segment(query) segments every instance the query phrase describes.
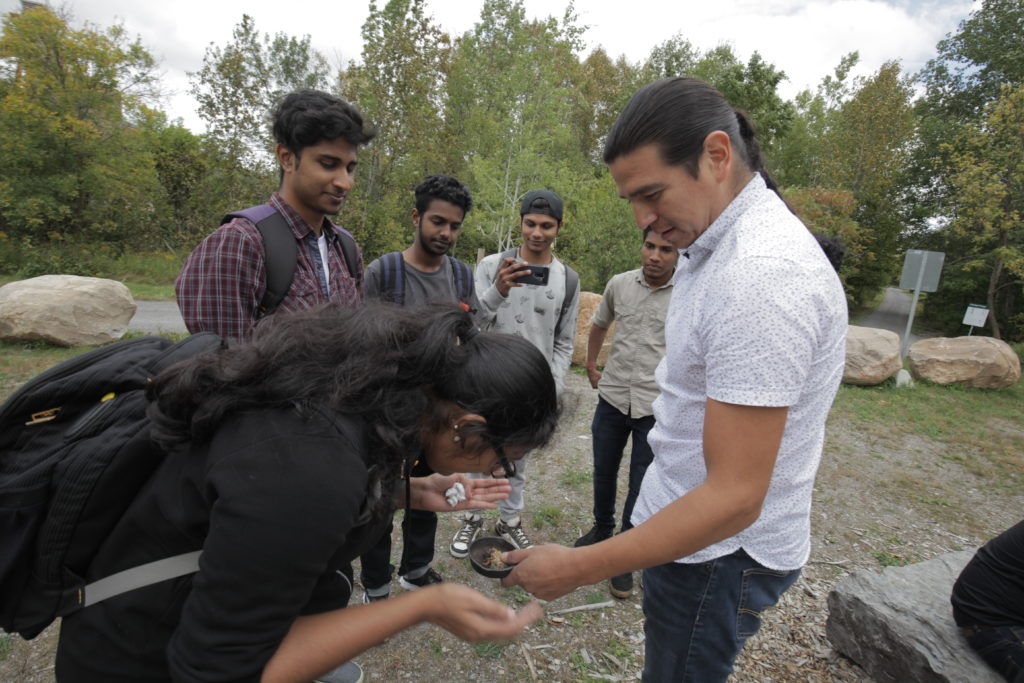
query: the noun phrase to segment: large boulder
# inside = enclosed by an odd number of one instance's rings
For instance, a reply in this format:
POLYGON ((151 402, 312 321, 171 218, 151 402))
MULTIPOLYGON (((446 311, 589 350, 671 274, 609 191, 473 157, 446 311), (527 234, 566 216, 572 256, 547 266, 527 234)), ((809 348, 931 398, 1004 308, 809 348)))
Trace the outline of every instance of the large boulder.
POLYGON ((910 369, 915 376, 942 385, 957 384, 970 387, 996 389, 1010 387, 1021 378, 1020 359, 1009 345, 998 339, 982 336, 963 336, 954 338, 932 338, 919 341, 911 346, 907 356, 910 369))
MULTIPOLYGON (((576 330, 574 348, 572 358, 572 363, 579 366, 586 365, 589 334, 592 316, 597 309, 602 299, 602 295, 581 290, 579 300, 579 310, 576 322, 576 330)), ((606 364, 614 333, 615 325, 613 321, 598 356, 597 364, 602 366, 606 364)))
POLYGON ((46 275, 7 284, 0 288, 0 341, 43 341, 64 346, 86 346, 103 344, 122 338, 137 308, 127 286, 114 280, 68 275, 46 275))
POLYGON ((949 682, 995 683, 1003 680, 972 651, 953 621, 950 597, 953 583, 975 551, 966 550, 940 556, 928 561, 903 567, 889 567, 878 573, 867 571, 856 572, 842 581, 828 596, 829 613, 826 624, 826 635, 836 649, 857 663, 878 683, 949 682))
POLYGON ((899 335, 887 330, 849 325, 846 339, 846 356, 844 372, 842 381, 847 384, 860 385, 877 385, 888 379, 898 372, 902 366, 899 335))

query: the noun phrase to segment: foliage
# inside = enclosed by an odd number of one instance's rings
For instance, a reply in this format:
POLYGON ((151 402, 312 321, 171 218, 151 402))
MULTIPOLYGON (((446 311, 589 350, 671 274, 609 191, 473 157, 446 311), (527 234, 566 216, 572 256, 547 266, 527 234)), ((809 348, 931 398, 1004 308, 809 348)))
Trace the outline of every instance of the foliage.
POLYGON ((362 32, 364 46, 361 64, 351 64, 341 78, 344 96, 359 103, 362 112, 378 129, 378 137, 361 155, 359 183, 343 215, 365 251, 373 255, 404 248, 411 238, 412 189, 424 176, 451 167, 437 162, 452 154, 442 128, 438 86, 443 80, 451 41, 425 14, 424 0, 389 0, 382 10, 372 2, 362 32))
POLYGON ((1009 327, 1011 338, 1024 337, 1024 314, 1020 311, 1024 297, 1024 154, 1024 84, 1015 87, 1004 86, 1001 98, 994 103, 985 121, 972 130, 961 151, 952 155, 951 184, 955 190, 951 228, 955 235, 967 238, 967 252, 960 266, 966 270, 979 270, 987 275, 986 302, 990 310, 989 323, 993 337, 1002 338, 1001 321, 1009 327))
POLYGON ((44 241, 53 237, 113 241, 137 229, 150 209, 149 200, 159 188, 153 161, 140 130, 133 124, 145 115, 145 102, 158 95, 153 60, 138 40, 131 41, 119 25, 103 30, 94 27, 70 28, 65 17, 38 5, 18 14, 5 14, 0 42, 0 156, 5 160, 0 173, 0 229, 21 240, 44 241))
POLYGON ((207 49, 200 70, 189 74, 192 80, 190 92, 199 103, 198 114, 207 123, 208 136, 244 169, 263 170, 274 169, 268 113, 281 96, 297 89, 325 89, 329 81, 329 72, 326 59, 310 46, 309 35, 297 38, 281 33, 260 35, 251 16, 244 15, 232 32, 232 41, 222 48, 211 44, 207 49))

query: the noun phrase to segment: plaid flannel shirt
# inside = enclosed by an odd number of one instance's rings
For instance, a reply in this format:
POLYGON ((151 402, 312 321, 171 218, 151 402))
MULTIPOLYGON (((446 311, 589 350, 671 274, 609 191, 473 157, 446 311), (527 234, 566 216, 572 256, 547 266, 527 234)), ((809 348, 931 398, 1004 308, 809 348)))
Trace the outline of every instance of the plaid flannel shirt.
MULTIPOLYGON (((226 339, 244 341, 251 338, 257 318, 258 307, 266 288, 266 270, 262 237, 253 223, 246 218, 236 218, 218 228, 196 247, 186 261, 175 283, 176 299, 189 332, 212 331, 226 339)), ((275 192, 268 201, 285 219, 298 242, 296 270, 290 287, 277 310, 277 314, 307 309, 330 300, 336 300, 355 306, 363 301, 362 256, 359 252, 359 276, 350 275, 341 247, 339 228, 324 217, 322 230, 328 242, 329 294, 323 291, 318 266, 311 253, 317 250, 317 236, 309 225, 275 192)))

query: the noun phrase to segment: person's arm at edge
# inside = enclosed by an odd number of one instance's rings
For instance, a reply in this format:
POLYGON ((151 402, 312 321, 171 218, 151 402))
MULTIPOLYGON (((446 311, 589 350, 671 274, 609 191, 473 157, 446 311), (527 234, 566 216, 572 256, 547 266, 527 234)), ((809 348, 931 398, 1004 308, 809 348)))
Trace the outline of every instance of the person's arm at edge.
POLYGON ((607 335, 608 329, 600 326, 596 323, 592 322, 589 331, 586 364, 586 372, 592 388, 598 388, 598 384, 603 374, 597 369, 596 365, 598 357, 607 335))
POLYGON ((607 337, 607 333, 614 319, 614 284, 619 276, 614 276, 606 285, 601 301, 594 313, 591 320, 591 326, 589 331, 586 364, 586 372, 592 387, 596 389, 603 373, 597 369, 596 364, 602 347, 607 337))
POLYGON ((757 520, 770 483, 788 412, 787 407, 759 407, 730 404, 708 399, 704 425, 704 456, 708 476, 703 483, 661 510, 641 525, 598 544, 576 548, 549 545, 506 554, 508 561, 521 563, 501 583, 506 586, 521 585, 529 592, 543 599, 554 599, 582 585, 588 585, 616 575, 673 561, 737 534, 757 520), (532 573, 531 556, 544 563, 532 573))
POLYGON ((474 289, 480 305, 476 317, 478 324, 494 322, 498 309, 506 299, 498 290, 495 277, 501 261, 500 254, 487 256, 479 262, 474 273, 474 289))
POLYGON ((405 628, 427 621, 444 628, 460 638, 472 642, 509 640, 543 613, 538 603, 531 603, 518 612, 467 587, 452 583, 443 583, 366 605, 360 605, 296 619, 282 642, 263 670, 261 680, 265 683, 297 683, 309 681, 341 664, 405 628))
POLYGON ((252 336, 261 289, 259 275, 265 267, 262 243, 242 229, 241 225, 250 226, 250 221, 237 218, 212 233, 199 244, 187 259, 175 283, 176 297, 183 319, 190 333, 211 331, 227 339, 246 341, 252 336))

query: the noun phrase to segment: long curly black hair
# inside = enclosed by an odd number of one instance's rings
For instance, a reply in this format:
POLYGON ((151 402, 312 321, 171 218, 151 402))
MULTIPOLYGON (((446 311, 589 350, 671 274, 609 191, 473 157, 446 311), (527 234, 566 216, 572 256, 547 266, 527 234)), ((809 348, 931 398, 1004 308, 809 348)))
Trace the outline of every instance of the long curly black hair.
MULTIPOLYGON (((209 439, 226 416, 246 409, 276 407, 306 411, 317 410, 362 416, 368 426, 368 436, 374 460, 370 490, 390 492, 412 459, 422 452, 422 437, 445 427, 444 400, 485 418, 486 422, 466 424, 462 430, 464 438, 475 434, 483 438, 461 440, 486 446, 536 448, 546 444, 557 426, 558 410, 555 387, 547 361, 533 345, 518 336, 479 332, 470 315, 457 305, 447 303, 411 308, 382 303, 371 303, 356 309, 330 304, 308 312, 289 315, 259 329, 253 341, 203 355, 174 366, 157 377, 148 390, 154 438, 167 450, 209 439)), ((371 501, 384 507, 389 501, 371 501)))

